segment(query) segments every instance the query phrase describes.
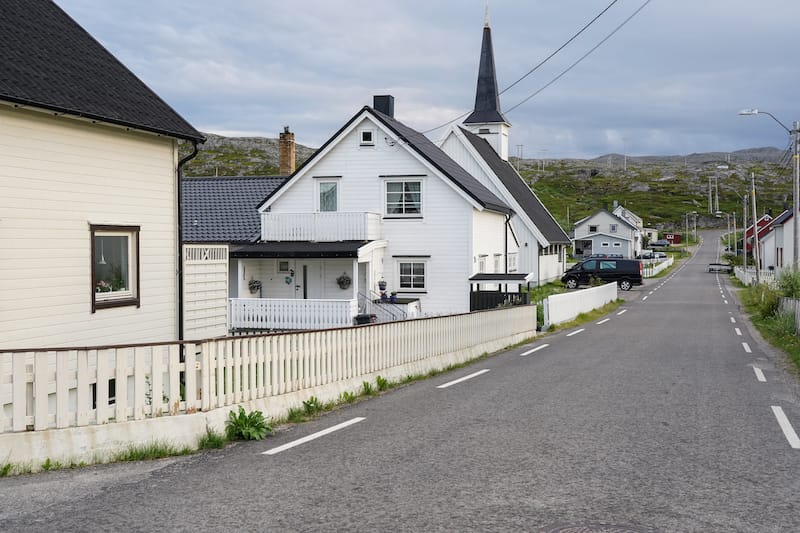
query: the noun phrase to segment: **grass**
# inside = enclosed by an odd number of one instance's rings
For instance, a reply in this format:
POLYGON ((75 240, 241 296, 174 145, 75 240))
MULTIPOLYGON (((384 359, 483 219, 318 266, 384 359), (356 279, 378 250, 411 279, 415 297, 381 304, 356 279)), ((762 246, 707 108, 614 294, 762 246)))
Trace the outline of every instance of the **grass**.
POLYGON ((608 303, 601 307, 588 312, 579 313, 576 318, 568 322, 555 325, 551 325, 546 334, 554 331, 568 329, 602 317, 620 307, 625 301, 621 299, 616 300, 608 303))
POLYGON ((124 450, 114 453, 111 457, 111 462, 127 462, 158 459, 175 456, 187 455, 196 451, 189 447, 178 447, 166 441, 155 440, 142 445, 129 445, 124 450))
MULTIPOLYGON (((774 300, 782 295, 779 291, 767 289, 763 286, 744 287, 739 293, 744 308, 750 317, 751 321, 762 336, 770 345, 783 351, 793 364, 796 371, 800 373, 800 338, 795 332, 795 319, 794 314, 783 314, 777 312, 774 300)), ((737 280, 736 285, 743 287, 737 280)))

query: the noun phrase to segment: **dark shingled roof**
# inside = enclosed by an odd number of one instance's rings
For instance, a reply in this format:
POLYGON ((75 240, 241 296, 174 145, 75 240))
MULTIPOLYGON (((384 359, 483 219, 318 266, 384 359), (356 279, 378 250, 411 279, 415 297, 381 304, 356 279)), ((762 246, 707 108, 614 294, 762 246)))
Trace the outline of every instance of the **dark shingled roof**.
POLYGON ((493 50, 490 27, 486 24, 483 31, 483 35, 476 92, 475 105, 474 110, 464 122, 465 124, 482 123, 502 123, 507 121, 501 110, 495 70, 493 50))
MULTIPOLYGON (((511 213, 511 209, 500 199, 484 186, 423 134, 403 124, 395 119, 368 106, 365 107, 355 115, 331 137, 311 156, 295 174, 314 162, 334 140, 338 138, 365 110, 399 137, 400 141, 416 152, 441 172, 463 191, 484 208, 504 213, 511 213)), ((268 201, 270 197, 266 197, 262 204, 268 201)))
POLYGON ((188 243, 209 242, 247 243, 256 242, 261 236, 261 219, 256 207, 288 178, 277 176, 249 176, 247 177, 215 177, 183 178, 182 183, 182 193, 183 207, 182 228, 183 240, 188 243))
POLYGON ((358 257, 358 249, 370 241, 338 241, 332 242, 283 241, 279 242, 264 242, 230 248, 230 258, 353 258, 358 257))
POLYGON ((460 127, 464 135, 491 169, 498 177, 517 202, 547 240, 552 244, 570 243, 570 239, 540 200, 512 166, 508 162, 501 159, 489 143, 484 139, 460 127))
POLYGON ((394 119, 369 107, 364 107, 398 136, 402 142, 407 142, 409 146, 449 178, 465 192, 485 208, 509 214, 512 210, 500 199, 457 163, 424 135, 394 119))
POLYGON ((179 115, 53 2, 48 0, 2 0, 0 15, 0 100, 148 131, 186 140, 202 141, 205 137, 179 115))

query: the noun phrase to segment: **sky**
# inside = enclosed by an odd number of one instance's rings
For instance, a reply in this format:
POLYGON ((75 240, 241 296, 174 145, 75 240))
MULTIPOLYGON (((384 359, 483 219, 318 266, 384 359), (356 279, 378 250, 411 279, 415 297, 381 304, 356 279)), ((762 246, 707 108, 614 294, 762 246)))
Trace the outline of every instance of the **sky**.
MULTIPOLYGON (((447 124, 473 109, 482 34, 488 2, 481 0, 55 0, 73 18, 198 130, 228 136, 260 136, 276 138, 286 125, 295 133, 297 142, 316 149, 377 94, 394 95, 396 119, 438 141, 447 124)), ((798 39, 799 0, 492 0, 488 3, 499 89, 504 91, 568 41, 612 3, 610 8, 567 46, 499 98, 510 124, 510 155, 528 158, 591 158, 611 153, 630 155, 675 155, 773 146, 782 149, 789 147, 789 133, 768 115, 739 116, 740 109, 755 108, 771 113, 790 130, 800 114, 793 89, 799 85, 798 52, 790 47, 798 39)))

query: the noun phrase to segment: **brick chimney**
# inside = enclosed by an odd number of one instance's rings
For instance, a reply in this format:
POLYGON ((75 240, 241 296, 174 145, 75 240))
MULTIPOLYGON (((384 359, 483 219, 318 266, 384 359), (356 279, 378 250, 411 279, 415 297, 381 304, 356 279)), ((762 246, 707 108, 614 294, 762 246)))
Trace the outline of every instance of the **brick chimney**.
POLYGON ((279 175, 286 176, 293 174, 295 170, 295 138, 294 133, 290 132, 289 126, 285 126, 283 131, 279 136, 279 175))

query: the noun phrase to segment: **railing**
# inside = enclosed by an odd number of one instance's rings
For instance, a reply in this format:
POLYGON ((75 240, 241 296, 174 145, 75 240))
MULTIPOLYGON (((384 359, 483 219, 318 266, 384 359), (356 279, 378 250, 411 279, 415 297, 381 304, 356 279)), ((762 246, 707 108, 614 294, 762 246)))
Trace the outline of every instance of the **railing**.
POLYGON ((293 330, 322 329, 349 326, 353 324, 353 319, 358 312, 357 300, 293 299, 265 299, 255 298, 243 299, 229 299, 229 313, 230 321, 229 330, 293 330))
POLYGON ((642 271, 643 277, 648 278, 653 277, 670 267, 674 262, 674 258, 670 256, 664 260, 642 260, 642 271))
POLYGON ((268 212, 261 215, 262 225, 262 241, 319 241, 376 240, 381 238, 381 218, 379 214, 362 212, 279 213, 268 212))
POLYGON ((509 292, 487 291, 472 291, 470 294, 470 310, 473 311, 488 309, 492 309, 500 306, 515 305, 526 305, 530 303, 530 293, 526 292, 509 292))
POLYGON ((359 292, 359 306, 362 312, 366 314, 375 314, 378 322, 389 322, 403 320, 407 320, 407 313, 405 309, 399 305, 387 302, 377 302, 374 300, 380 300, 380 295, 370 290, 371 296, 359 292))
POLYGON ((536 306, 523 306, 477 313, 326 330, 215 339, 199 342, 19 352, 0 352, 0 433, 94 425, 193 413, 334 383, 456 352, 514 336, 535 334, 536 306))

